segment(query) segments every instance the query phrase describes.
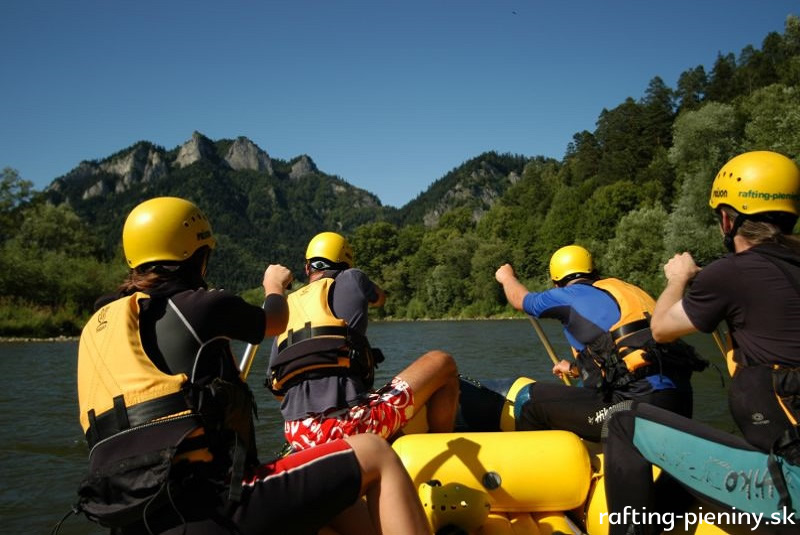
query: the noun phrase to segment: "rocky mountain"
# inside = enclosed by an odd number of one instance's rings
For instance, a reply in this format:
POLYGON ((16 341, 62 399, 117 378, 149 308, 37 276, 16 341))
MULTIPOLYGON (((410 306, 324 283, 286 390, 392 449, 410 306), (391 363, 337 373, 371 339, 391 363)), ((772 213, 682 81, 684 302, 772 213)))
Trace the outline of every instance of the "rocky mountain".
POLYGON ((460 165, 435 182, 423 193, 400 209, 399 219, 405 223, 421 223, 428 227, 435 226, 443 214, 454 209, 461 208, 468 210, 473 220, 477 221, 488 211, 510 186, 519 181, 526 165, 531 160, 523 156, 487 152, 460 165))
POLYGON ((432 184, 429 189, 401 209, 383 206, 374 194, 353 186, 341 178, 321 172, 309 155, 301 155, 289 161, 271 158, 267 152, 245 137, 214 141, 195 131, 186 142, 170 151, 144 140, 99 161, 84 161, 67 174, 54 180, 44 193, 54 204, 67 203, 92 227, 109 258, 119 252, 119 230, 129 209, 148 197, 174 195, 192 199, 208 213, 219 241, 218 252, 225 262, 217 262, 218 284, 234 289, 253 287, 259 283, 258 274, 266 262, 280 262, 295 269, 300 269, 305 246, 310 237, 322 230, 335 230, 348 234, 362 224, 384 220, 400 225, 413 224, 435 225, 442 214, 452 209, 467 207, 475 220, 479 219, 521 174, 526 161, 524 157, 487 153, 467 162, 432 184))

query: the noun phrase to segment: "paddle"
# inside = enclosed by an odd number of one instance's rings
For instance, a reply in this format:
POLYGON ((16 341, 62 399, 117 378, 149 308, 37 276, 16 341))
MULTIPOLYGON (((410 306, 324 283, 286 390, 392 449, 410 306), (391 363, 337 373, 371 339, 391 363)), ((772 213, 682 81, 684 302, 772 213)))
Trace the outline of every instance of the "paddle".
MULTIPOLYGON (((260 344, 247 344, 239 365, 240 375, 243 381, 246 381, 255 358, 259 345, 260 344)), ((266 305, 266 300, 261 304, 263 309, 266 305)))
MULTIPOLYGON (((539 338, 554 365, 557 365, 560 361, 555 352, 553 347, 536 318, 532 316, 528 316, 531 323, 536 331, 539 338)), ((566 386, 571 386, 571 382, 568 376, 562 373, 561 377, 566 386)))
POLYGON ((722 339, 719 330, 715 329, 712 333, 712 337, 718 348, 723 358, 723 360, 727 360, 727 353, 726 349, 725 344, 722 339))

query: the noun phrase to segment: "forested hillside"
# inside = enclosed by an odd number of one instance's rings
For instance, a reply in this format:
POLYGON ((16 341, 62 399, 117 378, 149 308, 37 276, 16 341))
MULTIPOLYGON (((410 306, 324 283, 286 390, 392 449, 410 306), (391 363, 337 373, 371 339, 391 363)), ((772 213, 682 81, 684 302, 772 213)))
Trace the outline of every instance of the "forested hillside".
POLYGON ((614 108, 600 110, 594 131, 576 132, 563 160, 491 152, 479 155, 432 183, 429 189, 401 209, 383 207, 376 197, 318 169, 307 155, 288 161, 272 159, 246 139, 210 141, 197 132, 186 145, 169 151, 144 141, 98 162, 86 162, 39 193, 12 169, 3 169, 0 195, 0 336, 76 334, 97 296, 114 288, 125 273, 118 240, 125 213, 140 200, 157 195, 180 195, 194 200, 209 214, 219 241, 210 269, 211 282, 239 291, 257 287, 264 262, 281 262, 299 272, 305 243, 318 230, 338 230, 353 240, 357 264, 390 293, 382 315, 397 318, 492 316, 509 312, 493 273, 500 264, 509 261, 532 290, 547 286, 547 259, 556 248, 575 241, 593 251, 601 272, 631 280, 657 295, 663 284, 661 265, 675 252, 689 250, 702 264, 722 254, 721 240, 707 204, 708 189, 718 168, 730 157, 744 150, 771 149, 798 159, 800 145, 800 18, 788 17, 784 32, 767 34, 759 48, 750 45, 737 54, 720 54, 713 65, 687 68, 672 89, 656 73, 639 98, 629 98, 614 108))

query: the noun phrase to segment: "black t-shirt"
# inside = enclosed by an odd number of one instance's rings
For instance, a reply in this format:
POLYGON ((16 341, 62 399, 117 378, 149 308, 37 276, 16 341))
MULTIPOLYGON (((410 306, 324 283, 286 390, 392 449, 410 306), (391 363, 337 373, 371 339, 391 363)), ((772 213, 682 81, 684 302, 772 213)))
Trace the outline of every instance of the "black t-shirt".
POLYGON ((773 244, 761 244, 741 253, 727 255, 704 268, 694 279, 683 300, 683 307, 692 324, 702 332, 712 332, 721 321, 727 321, 735 345, 750 363, 779 364, 790 366, 800 366, 800 296, 791 281, 766 253, 776 252, 785 254, 786 249, 773 244))

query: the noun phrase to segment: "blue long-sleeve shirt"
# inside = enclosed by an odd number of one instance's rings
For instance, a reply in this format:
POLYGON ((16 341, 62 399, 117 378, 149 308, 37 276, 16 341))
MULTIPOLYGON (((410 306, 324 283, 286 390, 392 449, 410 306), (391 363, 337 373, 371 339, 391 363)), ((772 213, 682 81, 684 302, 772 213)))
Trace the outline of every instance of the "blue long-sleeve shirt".
POLYGON ((578 283, 564 287, 551 289, 538 293, 530 292, 523 298, 523 309, 526 313, 535 317, 556 319, 562 323, 567 340, 574 349, 579 352, 589 343, 610 329, 620 318, 620 310, 614 299, 607 293, 588 284, 578 283))

